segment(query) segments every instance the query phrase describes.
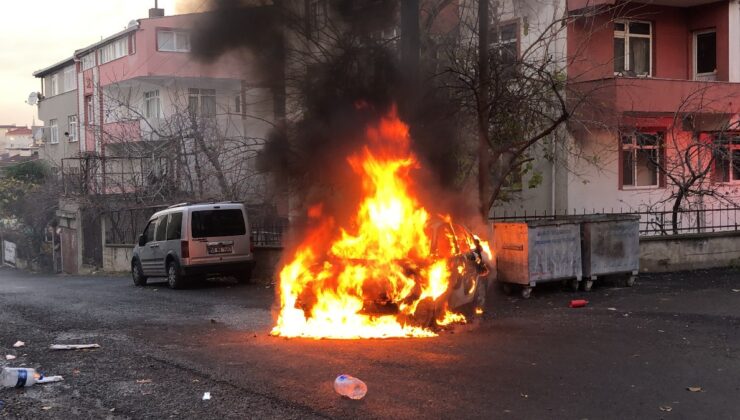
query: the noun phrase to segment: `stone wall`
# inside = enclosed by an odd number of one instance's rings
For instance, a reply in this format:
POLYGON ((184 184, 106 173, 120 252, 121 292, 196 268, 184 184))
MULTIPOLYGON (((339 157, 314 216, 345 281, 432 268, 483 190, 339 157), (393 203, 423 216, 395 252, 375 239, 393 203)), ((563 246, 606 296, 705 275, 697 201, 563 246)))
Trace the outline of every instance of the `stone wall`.
POLYGON ((740 265, 740 232, 724 232, 720 233, 690 234, 666 237, 656 237, 640 238, 640 270, 644 272, 663 272, 735 266, 740 265))

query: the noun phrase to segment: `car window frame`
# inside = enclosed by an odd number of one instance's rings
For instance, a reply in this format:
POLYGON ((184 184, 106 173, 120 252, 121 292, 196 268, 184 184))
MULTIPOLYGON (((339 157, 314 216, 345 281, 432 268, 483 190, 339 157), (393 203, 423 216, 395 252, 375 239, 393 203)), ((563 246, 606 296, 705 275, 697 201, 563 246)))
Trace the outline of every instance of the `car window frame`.
POLYGON ((434 251, 436 256, 443 258, 450 258, 460 254, 460 250, 458 249, 457 238, 455 234, 454 228, 451 224, 447 223, 443 223, 436 227, 435 238, 434 251), (439 252, 439 248, 440 240, 447 240, 443 231, 444 229, 448 229, 453 236, 453 248, 450 249, 449 255, 442 256, 439 252))
POLYGON ((165 234, 165 241, 176 240, 181 240, 183 236, 183 228, 184 212, 174 212, 169 214, 167 221, 167 226, 165 234), (170 238, 170 226, 173 219, 175 215, 179 215, 180 217, 179 236, 170 238))
POLYGON ((167 234, 167 223, 169 219, 169 214, 164 214, 166 215, 160 215, 157 219, 156 227, 155 231, 154 242, 161 242, 166 241, 167 234), (158 235, 160 231, 161 223, 164 219, 165 224, 163 230, 163 236, 161 239, 158 235))
MULTIPOLYGON (((215 208, 213 209, 199 209, 190 211, 188 224, 189 230, 189 236, 195 239, 203 239, 219 237, 237 237, 246 236, 250 233, 248 221, 244 209, 238 208, 215 208), (200 213, 223 212, 226 211, 240 213, 241 217, 243 232, 241 233, 231 233, 224 235, 202 235, 203 232, 196 228, 195 223, 202 217, 200 213)), ((209 234, 214 232, 205 232, 209 234)))
POLYGON ((154 235, 153 233, 150 241, 148 237, 147 236, 148 231, 151 227, 154 230, 152 231, 156 230, 157 220, 158 219, 153 219, 149 220, 145 228, 142 233, 142 237, 143 236, 145 240, 144 245, 154 241, 154 235))

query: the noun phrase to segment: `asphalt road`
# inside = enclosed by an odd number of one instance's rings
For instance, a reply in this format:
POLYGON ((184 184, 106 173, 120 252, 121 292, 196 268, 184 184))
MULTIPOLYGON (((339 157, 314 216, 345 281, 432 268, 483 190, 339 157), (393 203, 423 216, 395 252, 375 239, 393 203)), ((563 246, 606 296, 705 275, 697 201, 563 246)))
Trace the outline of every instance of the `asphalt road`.
POLYGON ((272 321, 273 289, 257 285, 214 284, 175 292, 158 283, 138 289, 125 277, 39 276, 0 268, 0 366, 27 366, 65 377, 65 382, 22 389, 0 389, 0 418, 476 418, 555 418, 578 419, 675 418, 740 419, 740 271, 726 270, 643 276, 633 289, 598 284, 591 293, 561 291, 558 285, 538 287, 530 300, 494 295, 484 320, 477 325, 459 328, 432 339, 403 339, 351 341, 281 339, 268 336, 272 321), (331 381, 342 372, 362 378, 370 388, 365 399, 355 402, 335 395, 331 381), (47 349, 51 343, 99 343, 100 350, 53 352, 47 349), (567 308, 571 298, 586 298, 591 302, 584 309, 567 308), (11 348, 18 339, 26 342, 24 348, 11 348), (203 392, 211 392, 212 400, 202 401, 203 392), (5 354, 17 355, 17 359, 6 363, 5 354), (686 387, 701 387, 700 392, 690 392, 686 387))

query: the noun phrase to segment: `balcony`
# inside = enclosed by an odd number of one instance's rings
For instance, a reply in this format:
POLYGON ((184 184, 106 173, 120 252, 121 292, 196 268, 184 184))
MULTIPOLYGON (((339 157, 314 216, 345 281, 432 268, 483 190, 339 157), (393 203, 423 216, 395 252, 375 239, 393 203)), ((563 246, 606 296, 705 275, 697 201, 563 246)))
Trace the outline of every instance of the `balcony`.
POLYGON ((716 118, 721 115, 726 123, 726 117, 740 112, 740 83, 691 81, 670 79, 644 78, 613 77, 597 80, 569 84, 570 102, 582 101, 577 110, 577 118, 586 121, 598 121, 603 125, 614 127, 625 124, 650 126, 657 122, 656 118, 664 118, 664 124, 678 114, 691 114, 703 121, 701 131, 716 131, 722 122, 716 118))
POLYGON ((177 190, 172 168, 172 162, 166 158, 134 157, 107 157, 90 155, 81 157, 62 159, 61 172, 64 196, 109 195, 117 195, 132 196, 143 198, 167 196, 177 190))
MULTIPOLYGON (((642 3, 662 6, 681 7, 692 7, 721 1, 719 0, 632 0, 632 3, 642 3)), ((621 2, 617 0, 568 0, 567 4, 569 13, 587 8, 591 8, 603 6, 611 6, 621 2)))

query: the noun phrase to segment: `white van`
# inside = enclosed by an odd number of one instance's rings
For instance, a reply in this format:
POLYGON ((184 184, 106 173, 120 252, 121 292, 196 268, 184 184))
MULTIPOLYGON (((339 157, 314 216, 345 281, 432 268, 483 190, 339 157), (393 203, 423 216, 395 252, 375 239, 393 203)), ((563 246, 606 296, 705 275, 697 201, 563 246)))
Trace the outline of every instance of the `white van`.
POLYGON ((131 269, 133 281, 136 286, 145 286, 149 277, 166 277, 169 287, 175 289, 183 287, 188 279, 216 274, 236 277, 239 282, 248 282, 255 264, 249 226, 244 204, 235 202, 191 204, 178 204, 156 213, 152 216, 139 239, 131 260, 131 269))

